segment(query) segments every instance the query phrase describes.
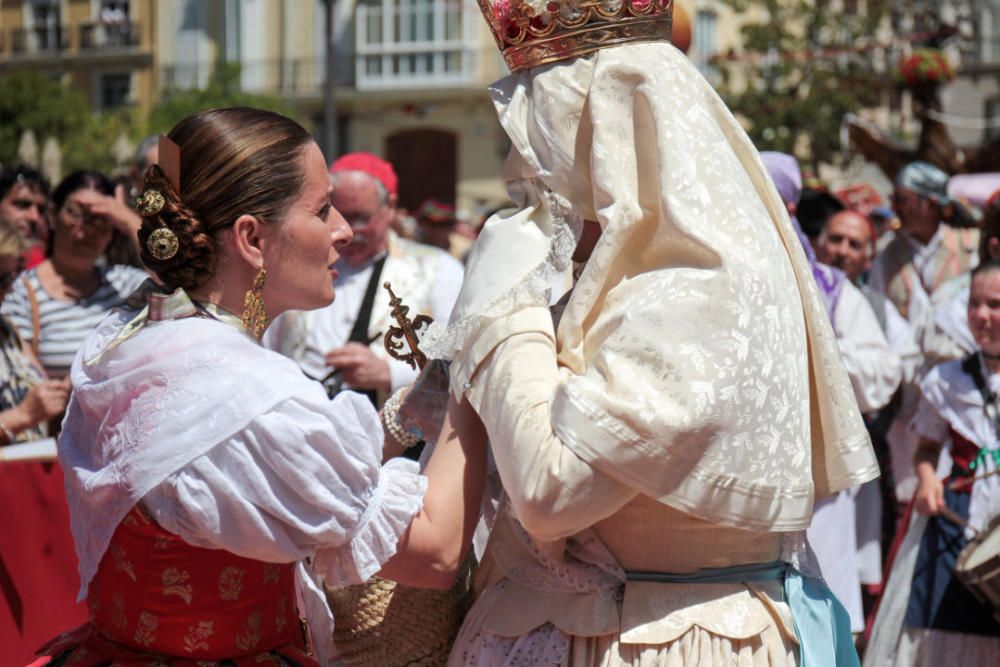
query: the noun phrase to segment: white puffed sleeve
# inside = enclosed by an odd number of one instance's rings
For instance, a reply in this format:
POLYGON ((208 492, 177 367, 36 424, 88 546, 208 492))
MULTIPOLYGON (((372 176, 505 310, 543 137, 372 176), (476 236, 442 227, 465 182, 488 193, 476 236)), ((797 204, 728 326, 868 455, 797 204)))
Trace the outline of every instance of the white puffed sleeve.
POLYGON ((322 407, 290 398, 255 419, 239 433, 176 472, 144 497, 144 504, 162 526, 196 546, 222 548, 244 557, 271 562, 291 562, 313 557, 314 570, 334 586, 355 583, 368 579, 395 553, 398 541, 422 506, 427 484, 413 461, 395 460, 382 467, 382 430, 376 412, 364 397, 347 391, 322 407))
POLYGON ((941 414, 942 394, 941 365, 932 368, 920 384, 920 393, 917 408, 910 423, 910 429, 917 435, 938 443, 944 443, 948 436, 949 428, 949 421, 941 414))

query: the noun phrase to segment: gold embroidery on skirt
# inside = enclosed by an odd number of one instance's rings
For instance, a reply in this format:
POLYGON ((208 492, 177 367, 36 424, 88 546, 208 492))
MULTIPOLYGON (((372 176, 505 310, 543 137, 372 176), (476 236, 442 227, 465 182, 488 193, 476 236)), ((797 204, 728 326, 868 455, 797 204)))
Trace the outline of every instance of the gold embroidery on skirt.
POLYGON ((275 623, 276 628, 279 633, 283 632, 287 624, 287 607, 288 601, 287 596, 281 596, 277 609, 277 614, 275 623))
POLYGON ((134 566, 126 559, 126 555, 123 548, 119 545, 113 545, 111 548, 111 553, 113 561, 117 570, 123 572, 130 578, 133 583, 137 581, 136 575, 134 570, 134 566))
POLYGON ((243 589, 243 584, 242 580, 245 573, 243 569, 232 566, 228 566, 221 572, 219 580, 219 594, 222 600, 227 600, 234 601, 238 599, 243 589))
POLYGON ((127 625, 127 620, 125 610, 125 603, 123 597, 119 592, 112 595, 112 609, 110 617, 113 625, 118 631, 124 631, 127 625))
POLYGON ((138 644, 149 647, 155 640, 155 632, 158 627, 158 619, 151 613, 147 611, 143 611, 139 617, 136 631, 134 637, 134 641, 138 644))
POLYGON ((181 571, 176 568, 166 568, 161 575, 161 582, 163 586, 163 596, 175 595, 184 600, 189 606, 192 601, 192 585, 187 583, 190 576, 189 571, 181 571))
POLYGON ((279 581, 281 569, 277 564, 268 563, 263 566, 263 580, 265 584, 276 583, 279 581))
POLYGON ((237 634, 235 642, 238 648, 244 651, 249 651, 255 648, 260 641, 261 635, 262 615, 260 611, 254 611, 249 616, 246 624, 241 632, 237 634))
POLYGON ((188 632, 183 641, 185 650, 190 653, 200 649, 207 650, 210 648, 208 640, 214 632, 214 621, 200 621, 195 625, 188 627, 188 632))

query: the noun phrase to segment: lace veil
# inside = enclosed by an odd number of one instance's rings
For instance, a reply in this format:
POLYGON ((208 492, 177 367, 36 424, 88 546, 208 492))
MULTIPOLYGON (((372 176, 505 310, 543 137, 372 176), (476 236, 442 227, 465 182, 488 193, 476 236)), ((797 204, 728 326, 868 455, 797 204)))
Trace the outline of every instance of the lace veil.
POLYGON ((718 96, 682 53, 663 41, 605 48, 590 56, 536 68, 506 77, 489 89, 501 122, 513 145, 503 173, 516 208, 490 218, 470 256, 465 282, 448 327, 429 333, 428 354, 451 359, 452 392, 460 396, 474 380, 475 371, 496 344, 514 333, 496 325, 521 309, 549 304, 551 287, 567 278, 582 219, 599 221, 603 234, 581 274, 555 333, 562 380, 551 403, 552 426, 564 444, 595 467, 672 506, 713 521, 755 529, 800 530, 809 524, 814 499, 873 478, 879 473, 823 304, 786 212, 752 144, 718 96))

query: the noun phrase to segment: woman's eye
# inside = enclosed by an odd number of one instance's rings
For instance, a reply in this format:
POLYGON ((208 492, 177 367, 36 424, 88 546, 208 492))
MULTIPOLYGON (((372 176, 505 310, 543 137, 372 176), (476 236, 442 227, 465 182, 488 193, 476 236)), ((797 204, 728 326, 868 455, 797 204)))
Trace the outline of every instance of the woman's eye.
POLYGON ((328 217, 330 211, 331 205, 327 203, 317 214, 318 217, 324 220, 328 217))

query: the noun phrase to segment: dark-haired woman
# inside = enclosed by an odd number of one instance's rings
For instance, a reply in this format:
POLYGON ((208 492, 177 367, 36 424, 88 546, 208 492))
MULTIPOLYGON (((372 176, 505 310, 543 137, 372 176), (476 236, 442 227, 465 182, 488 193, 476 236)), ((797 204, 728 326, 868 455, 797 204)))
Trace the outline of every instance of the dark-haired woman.
POLYGON ((913 502, 917 515, 896 555, 865 659, 865 665, 921 667, 936 665, 962 665, 966 667, 996 665, 1000 652, 1000 627, 989 606, 981 604, 955 575, 958 557, 976 531, 984 531, 1000 517, 1000 408, 996 398, 1000 393, 1000 260, 986 260, 972 271, 967 315, 976 350, 965 358, 942 363, 932 369, 922 381, 920 404, 911 428, 921 437, 914 461, 918 483, 913 502), (939 454, 946 444, 953 462, 951 474, 944 482, 936 474, 939 454))
MULTIPOLYGON (((86 618, 86 608, 73 604, 76 589, 73 573, 76 563, 70 531, 62 471, 48 462, 30 461, 6 461, 0 465, 0 506, 9 509, 0 516, 0 579, 4 580, 5 595, 0 595, 0 664, 24 664, 53 629, 79 623, 86 618)), ((0 316, 0 447, 40 439, 48 435, 47 423, 64 411, 69 395, 68 380, 47 380, 16 330, 4 317, 0 316)), ((0 302, 18 279, 24 264, 25 240, 13 224, 0 220, 0 302)))
POLYGON ((398 458, 382 466, 383 427, 405 439, 391 403, 380 418, 366 399, 350 392, 329 401, 321 385, 304 377, 295 363, 258 345, 265 323, 288 309, 312 309, 328 305, 334 297, 332 265, 353 233, 331 204, 323 154, 305 130, 285 117, 251 108, 202 111, 179 123, 160 147, 160 168, 151 168, 139 206, 145 218, 138 236, 144 260, 166 287, 149 293, 144 305, 109 315, 88 338, 72 365, 73 390, 60 445, 83 588, 91 613, 90 623, 52 642, 43 652, 56 664, 194 664, 197 660, 239 665, 308 663, 299 618, 306 617, 313 647, 321 664, 331 660, 329 614, 316 580, 332 585, 360 583, 376 573, 413 586, 449 588, 464 556, 478 512, 485 461, 484 435, 466 405, 453 404, 441 439, 422 476, 414 463, 398 458))
POLYGON ((149 275, 131 265, 108 263, 108 249, 120 247, 135 235, 134 219, 106 215, 94 210, 95 202, 114 195, 113 184, 99 172, 77 171, 67 176, 52 193, 54 212, 48 258, 16 281, 10 295, 3 305, 2 312, 17 328, 22 338, 30 344, 49 377, 61 378, 67 375, 74 356, 88 334, 111 310, 124 304, 126 298, 149 275))

